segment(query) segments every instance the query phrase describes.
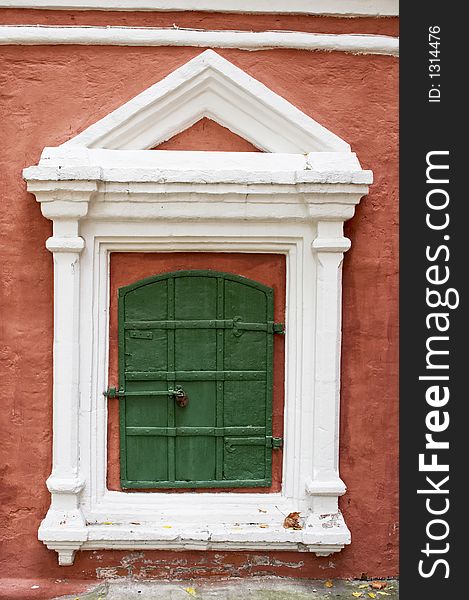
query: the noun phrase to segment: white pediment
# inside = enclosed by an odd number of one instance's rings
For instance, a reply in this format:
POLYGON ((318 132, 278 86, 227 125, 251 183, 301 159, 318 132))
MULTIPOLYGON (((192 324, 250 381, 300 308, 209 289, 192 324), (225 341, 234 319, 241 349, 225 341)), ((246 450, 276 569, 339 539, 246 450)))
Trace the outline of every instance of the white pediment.
POLYGON ((350 152, 350 145, 298 109, 286 100, 212 50, 207 50, 202 53, 65 143, 62 147, 79 146, 90 149, 127 150, 144 150, 151 149, 190 127, 204 117, 209 118, 250 142, 262 151, 273 153, 350 152))

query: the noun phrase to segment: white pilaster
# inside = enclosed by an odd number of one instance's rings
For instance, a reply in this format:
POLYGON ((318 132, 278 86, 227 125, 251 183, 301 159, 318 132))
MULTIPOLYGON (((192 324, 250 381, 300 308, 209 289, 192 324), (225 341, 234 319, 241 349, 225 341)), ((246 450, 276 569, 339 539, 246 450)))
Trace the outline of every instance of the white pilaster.
POLYGON ((80 475, 79 456, 79 330, 80 254, 84 247, 84 241, 79 235, 79 219, 86 215, 88 204, 85 197, 79 201, 55 200, 41 204, 43 214, 53 220, 53 236, 47 240, 46 247, 53 253, 54 267, 54 304, 53 439, 52 472, 46 483, 51 495, 51 505, 37 535, 49 548, 57 551, 60 565, 72 565, 75 552, 87 538, 86 523, 80 508, 80 495, 85 483, 80 475))
POLYGON ((307 493, 311 495, 313 512, 317 514, 338 514, 338 496, 345 493, 346 488, 339 476, 338 457, 339 443, 340 367, 341 341, 342 276, 342 265, 344 252, 350 248, 350 240, 343 236, 343 221, 318 221, 317 226, 317 236, 312 245, 317 258, 316 305, 314 391, 315 400, 314 404, 313 465, 311 476, 306 485, 307 493))

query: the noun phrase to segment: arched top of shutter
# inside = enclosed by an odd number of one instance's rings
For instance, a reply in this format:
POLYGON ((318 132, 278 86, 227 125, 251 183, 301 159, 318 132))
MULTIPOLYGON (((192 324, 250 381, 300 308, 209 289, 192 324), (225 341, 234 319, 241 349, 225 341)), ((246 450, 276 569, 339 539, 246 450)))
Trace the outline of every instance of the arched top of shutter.
POLYGON ((230 273, 213 270, 179 270, 176 271, 160 274, 149 277, 143 279, 123 287, 119 288, 119 296, 123 296, 137 289, 151 284, 156 282, 173 278, 188 277, 203 277, 222 278, 228 280, 235 281, 244 285, 258 289, 269 295, 273 295, 273 289, 267 286, 243 276, 237 275, 230 273))

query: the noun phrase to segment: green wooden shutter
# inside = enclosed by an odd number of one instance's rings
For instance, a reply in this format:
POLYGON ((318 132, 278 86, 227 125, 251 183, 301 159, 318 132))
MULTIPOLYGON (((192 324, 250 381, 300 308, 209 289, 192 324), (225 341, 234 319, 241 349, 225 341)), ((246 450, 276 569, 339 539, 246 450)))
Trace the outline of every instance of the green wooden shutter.
POLYGON ((109 390, 108 395, 120 397, 121 480, 122 488, 190 488, 271 486, 272 448, 280 443, 272 438, 272 400, 273 334, 278 328, 273 321, 273 290, 249 279, 217 271, 178 271, 148 278, 119 290, 119 390, 109 390), (186 406, 178 406, 184 391, 189 400, 186 406))

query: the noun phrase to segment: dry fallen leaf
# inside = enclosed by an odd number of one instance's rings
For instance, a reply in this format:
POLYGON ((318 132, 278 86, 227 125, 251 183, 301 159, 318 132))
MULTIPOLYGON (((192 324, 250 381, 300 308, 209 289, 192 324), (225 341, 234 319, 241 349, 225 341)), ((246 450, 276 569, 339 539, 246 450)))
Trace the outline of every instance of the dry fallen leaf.
POLYGON ((170 525, 164 525, 161 527, 168 529, 172 528, 172 526, 170 525))
POLYGON ((259 527, 262 528, 267 528, 270 526, 267 524, 261 523, 263 524, 259 524, 259 527))
POLYGON ((284 528, 288 528, 296 530, 300 530, 303 529, 303 528, 300 521, 300 512, 292 512, 287 515, 287 516, 284 521, 283 526, 284 528))
POLYGON ((362 593, 360 592, 353 592, 352 595, 353 596, 356 598, 358 598, 362 597, 362 593))
POLYGON ((381 590, 382 589, 386 588, 387 584, 386 582, 379 581, 375 581, 370 584, 373 589, 381 590))
POLYGON ((258 511, 262 513, 266 513, 269 512, 265 509, 263 509, 259 508, 258 511))
POLYGON ((329 580, 324 583, 324 584, 325 587, 330 588, 334 586, 332 585, 334 585, 332 581, 329 580))
POLYGON ((185 588, 185 590, 188 594, 192 596, 196 596, 197 594, 195 589, 191 587, 187 587, 189 588, 185 588))
POLYGON ((368 592, 368 596, 371 598, 375 599, 376 598, 376 594, 372 592, 368 592))
POLYGON ((386 593, 388 592, 379 591, 376 593, 382 596, 389 596, 392 594, 386 593))
POLYGON ((369 587, 369 585, 367 584, 362 584, 357 587, 360 589, 364 589, 369 587))

